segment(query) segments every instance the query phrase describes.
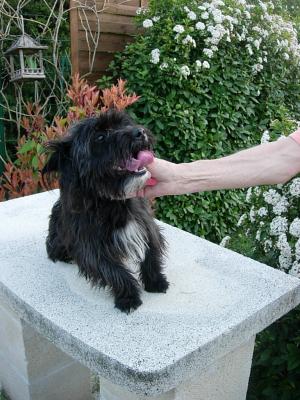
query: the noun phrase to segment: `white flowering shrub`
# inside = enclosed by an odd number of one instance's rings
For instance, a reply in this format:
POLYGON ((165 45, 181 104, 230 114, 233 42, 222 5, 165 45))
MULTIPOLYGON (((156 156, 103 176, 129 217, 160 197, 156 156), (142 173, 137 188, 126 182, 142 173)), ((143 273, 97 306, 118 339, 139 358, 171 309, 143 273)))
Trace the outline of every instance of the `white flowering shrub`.
MULTIPOLYGON (((121 53, 117 55, 111 66, 112 79, 121 77, 127 80, 128 87, 142 97, 131 109, 136 118, 151 129, 157 138, 156 155, 177 162, 185 162, 205 158, 216 158, 258 143, 263 131, 269 128, 271 121, 286 114, 296 118, 300 113, 300 54, 296 31, 291 23, 276 15, 272 1, 220 0, 195 1, 191 0, 150 0, 148 10, 138 10, 138 22, 144 32, 121 53)), ((235 227, 242 201, 239 191, 228 191, 162 198, 157 201, 157 214, 161 219, 197 234, 219 242, 228 230, 235 227)))
MULTIPOLYGON (((300 278, 300 177, 296 177, 289 182, 283 185, 279 185, 272 187, 257 187, 248 189, 245 197, 246 211, 241 215, 237 224, 237 231, 233 236, 235 237, 233 247, 238 251, 243 251, 243 247, 238 248, 239 243, 243 243, 242 236, 247 242, 247 237, 253 248, 252 256, 256 256, 255 258, 265 261, 271 265, 297 277, 300 278)), ((265 143, 270 140, 270 134, 267 130, 263 135, 261 141, 265 143)), ((230 237, 226 236, 221 243, 224 246, 230 245, 230 237)), ((280 140, 288 140, 285 138, 280 137, 280 140)))
POLYGON ((300 278, 300 178, 297 177, 287 184, 283 185, 279 185, 275 188, 250 188, 248 191, 248 202, 252 204, 248 213, 242 215, 238 223, 242 230, 246 229, 247 235, 252 236, 255 240, 255 245, 257 250, 267 255, 272 254, 274 265, 280 269, 300 278))
MULTIPOLYGON (((297 37, 297 32, 292 23, 284 20, 281 16, 274 14, 274 5, 272 1, 220 0, 211 0, 207 1, 166 1, 174 8, 167 13, 162 13, 165 9, 165 5, 159 6, 157 1, 152 3, 148 12, 144 9, 141 19, 142 27, 147 28, 155 27, 155 33, 147 32, 152 41, 154 35, 160 45, 160 54, 159 61, 154 64, 163 63, 169 67, 163 68, 168 75, 172 74, 180 79, 186 79, 190 75, 194 78, 203 74, 199 62, 203 65, 209 65, 219 64, 218 53, 224 54, 224 49, 232 51, 238 43, 241 57, 246 64, 249 75, 257 75, 270 66, 270 61, 276 56, 277 63, 281 65, 281 69, 288 64, 288 70, 293 65, 297 68, 300 64, 300 49, 297 37), (162 15, 152 15, 156 8, 162 15), (187 68, 191 71, 187 76, 185 72, 187 68), (174 17, 181 23, 174 23, 174 17), (211 59, 217 59, 214 64, 211 59), (160 31, 159 37, 156 30, 160 31), (172 13, 172 20, 169 19, 172 13)), ((152 49, 149 53, 149 61, 153 63, 152 49)))
MULTIPOLYGON (((269 187, 255 187, 248 190, 245 197, 245 207, 244 212, 240 217, 234 234, 224 237, 222 245, 297 277, 300 278, 300 178, 299 175, 286 184, 269 187)), ((278 400, 287 399, 291 400, 300 398, 300 348, 299 344, 300 330, 300 307, 298 307, 257 335, 247 400, 266 400, 271 399, 278 400)), ((295 129, 297 124, 292 120, 274 121, 271 131, 264 132, 261 141, 266 142, 278 139, 287 140, 281 138, 281 133, 288 133, 295 129)))

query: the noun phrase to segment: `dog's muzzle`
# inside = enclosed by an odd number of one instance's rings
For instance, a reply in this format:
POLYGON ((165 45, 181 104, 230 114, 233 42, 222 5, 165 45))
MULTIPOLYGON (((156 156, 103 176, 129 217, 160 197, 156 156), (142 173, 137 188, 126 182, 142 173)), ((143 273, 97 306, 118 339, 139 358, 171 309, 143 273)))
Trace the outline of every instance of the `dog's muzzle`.
POLYGON ((133 135, 135 139, 142 140, 148 143, 148 137, 144 128, 138 127, 137 127, 133 129, 133 135))

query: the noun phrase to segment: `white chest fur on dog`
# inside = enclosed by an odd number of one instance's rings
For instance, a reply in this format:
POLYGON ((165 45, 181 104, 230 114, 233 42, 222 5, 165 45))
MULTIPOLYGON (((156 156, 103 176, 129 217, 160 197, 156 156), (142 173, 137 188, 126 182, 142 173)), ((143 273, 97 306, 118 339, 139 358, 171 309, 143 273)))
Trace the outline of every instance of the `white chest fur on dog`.
POLYGON ((125 260, 126 267, 130 269, 131 272, 135 273, 139 273, 139 265, 145 258, 145 254, 148 247, 147 239, 147 235, 145 229, 139 224, 135 221, 130 221, 125 227, 114 232, 114 244, 117 250, 121 251, 124 250, 127 256, 125 260))

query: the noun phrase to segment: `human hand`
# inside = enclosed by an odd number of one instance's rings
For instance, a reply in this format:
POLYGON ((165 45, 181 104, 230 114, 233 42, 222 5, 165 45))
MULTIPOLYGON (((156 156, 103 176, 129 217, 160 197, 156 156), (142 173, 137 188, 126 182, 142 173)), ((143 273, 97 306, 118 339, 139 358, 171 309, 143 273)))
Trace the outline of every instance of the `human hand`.
POLYGON ((161 159, 155 158, 153 162, 146 167, 151 174, 152 181, 148 182, 151 184, 146 186, 135 194, 134 193, 132 197, 136 196, 141 197, 152 198, 167 195, 181 194, 182 188, 179 181, 179 165, 161 159))

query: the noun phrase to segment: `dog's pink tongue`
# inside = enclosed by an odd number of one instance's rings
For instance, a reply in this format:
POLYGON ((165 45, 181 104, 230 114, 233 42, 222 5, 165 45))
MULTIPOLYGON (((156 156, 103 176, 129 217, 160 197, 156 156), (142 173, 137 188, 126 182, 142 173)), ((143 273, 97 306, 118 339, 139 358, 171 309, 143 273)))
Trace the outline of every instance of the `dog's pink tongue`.
POLYGON ((144 150, 139 152, 137 157, 140 162, 140 167, 144 167, 153 162, 154 158, 153 153, 147 150, 144 150))
POLYGON ((137 156, 137 159, 133 158, 132 158, 126 162, 126 169, 130 171, 135 171, 151 163, 154 159, 153 155, 150 151, 144 150, 145 151, 140 151, 137 156))

